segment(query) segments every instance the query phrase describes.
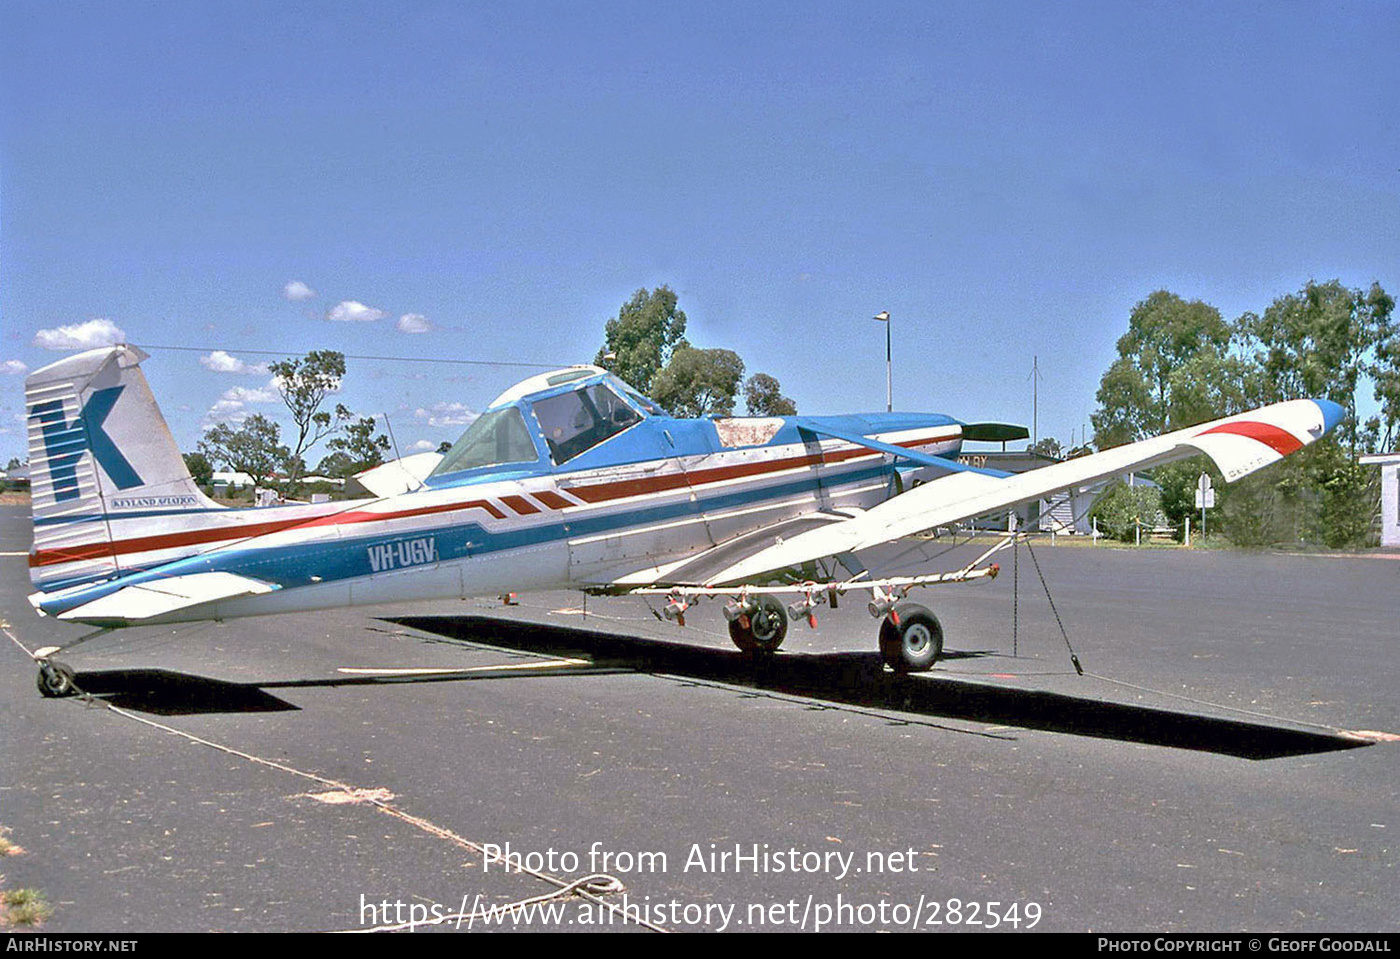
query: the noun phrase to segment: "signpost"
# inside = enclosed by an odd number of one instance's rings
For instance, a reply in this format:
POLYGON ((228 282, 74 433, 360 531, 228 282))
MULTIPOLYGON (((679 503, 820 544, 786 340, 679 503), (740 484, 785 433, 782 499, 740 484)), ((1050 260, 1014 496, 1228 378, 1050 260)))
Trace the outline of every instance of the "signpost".
POLYGON ((1201 534, 1204 538, 1206 529, 1205 512, 1206 508, 1215 508, 1215 494, 1209 474, 1202 472, 1198 479, 1195 495, 1195 506, 1201 510, 1201 534))

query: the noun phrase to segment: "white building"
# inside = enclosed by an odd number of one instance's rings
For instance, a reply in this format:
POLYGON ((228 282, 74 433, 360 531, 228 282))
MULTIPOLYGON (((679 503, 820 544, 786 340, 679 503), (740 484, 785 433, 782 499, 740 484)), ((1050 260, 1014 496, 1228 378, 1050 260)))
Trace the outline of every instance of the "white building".
POLYGON ((1362 456, 1359 461, 1364 465, 1378 465, 1381 469, 1381 546, 1400 547, 1400 452, 1362 456))

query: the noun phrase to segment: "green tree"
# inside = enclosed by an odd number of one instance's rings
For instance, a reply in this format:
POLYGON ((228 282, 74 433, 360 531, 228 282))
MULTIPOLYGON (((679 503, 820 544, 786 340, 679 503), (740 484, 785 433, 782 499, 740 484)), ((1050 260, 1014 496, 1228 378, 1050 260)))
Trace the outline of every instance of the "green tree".
POLYGON ((1224 416, 1242 412, 1258 404, 1252 398, 1258 391, 1259 370, 1248 360, 1231 352, 1223 352, 1212 343, 1186 360, 1169 375, 1170 400, 1165 429, 1179 429, 1224 416))
POLYGON ((1370 371, 1374 384, 1374 396, 1380 404, 1380 414, 1367 424, 1373 434, 1370 443, 1372 450, 1389 451, 1400 438, 1400 342, 1400 324, 1394 320, 1395 300, 1374 283, 1367 294, 1367 306, 1375 326, 1374 360, 1370 371))
POLYGON ((782 394, 779 380, 765 373, 756 373, 743 383, 747 413, 752 416, 789 416, 797 413, 794 401, 782 394))
MULTIPOLYGON (((1168 291, 1157 291, 1135 306, 1129 319, 1129 331, 1117 342, 1118 357, 1103 376, 1097 396, 1100 408, 1091 416, 1099 449, 1108 448, 1245 410, 1256 404, 1261 373, 1250 357, 1239 353, 1240 334, 1222 320, 1217 309, 1199 301, 1187 301, 1168 291)), ((1158 499, 1164 520, 1182 535, 1185 517, 1193 513, 1196 481, 1204 468, 1219 481, 1220 476, 1200 457, 1152 470, 1151 477, 1159 488, 1158 499)), ((1217 482, 1222 503, 1229 493, 1217 482)))
POLYGON ((195 482, 201 486, 209 486, 212 482, 214 469, 209 459, 203 452, 196 452, 182 454, 185 464, 195 482))
POLYGON ((1044 437, 1034 444, 1027 447, 1027 451, 1054 459, 1063 459, 1063 453, 1061 443, 1053 437, 1044 437))
POLYGON ((1328 398, 1346 407, 1349 415, 1341 428, 1341 438, 1355 451, 1359 437, 1356 413, 1358 386, 1367 373, 1377 378, 1377 398, 1386 401, 1392 388, 1400 390, 1400 369, 1390 359, 1392 349, 1400 349, 1391 319, 1394 302, 1376 283, 1367 291, 1347 288, 1336 279, 1320 284, 1310 280, 1301 291, 1276 298, 1261 316, 1248 312, 1238 320, 1263 374, 1259 381, 1261 402, 1271 402, 1299 398, 1328 398))
POLYGON ((318 476, 334 478, 345 478, 351 476, 357 471, 355 462, 351 456, 342 451, 336 451, 323 456, 316 466, 314 472, 318 476))
POLYGON ((1165 432, 1171 427, 1190 425, 1206 406, 1225 405, 1243 390, 1234 381, 1243 374, 1240 365, 1228 356, 1233 333, 1215 308, 1200 301, 1186 301, 1177 295, 1160 289, 1135 306, 1129 318, 1129 330, 1117 342, 1118 357, 1103 376, 1097 396, 1099 408, 1091 417, 1095 431, 1094 442, 1101 450, 1165 432))
POLYGON ((697 349, 687 345, 677 348, 669 363, 655 378, 651 386, 651 395, 664 407, 677 416, 692 417, 711 415, 732 415, 735 401, 744 372, 744 363, 733 351, 721 349, 697 349))
POLYGON ((261 414, 252 414, 236 429, 222 422, 209 429, 198 443, 198 450, 213 462, 222 464, 232 471, 246 473, 258 484, 269 487, 276 487, 276 474, 285 468, 290 454, 289 448, 280 443, 280 427, 273 421, 261 414))
POLYGON ((333 452, 322 460, 317 470, 323 475, 345 477, 379 466, 384 462, 383 454, 390 449, 390 441, 385 435, 376 432, 376 420, 372 417, 363 417, 344 426, 343 434, 328 441, 326 445, 333 452), (328 462, 333 473, 327 470, 328 462))
POLYGON ((1355 456, 1393 438, 1400 407, 1400 348, 1392 318, 1394 302, 1377 283, 1367 290, 1346 288, 1338 279, 1323 283, 1309 281, 1301 290, 1276 298, 1262 314, 1245 313, 1238 324, 1260 370, 1256 395, 1258 403, 1308 397, 1332 399, 1349 411, 1336 435, 1319 441, 1268 472, 1243 479, 1231 493, 1259 503, 1274 514, 1252 527, 1245 518, 1230 516, 1241 537, 1325 544, 1332 547, 1359 546, 1368 544, 1378 491, 1373 472, 1357 466, 1355 456), (1373 379, 1382 414, 1361 425, 1356 414, 1359 389, 1367 376, 1373 379))
POLYGON ((352 414, 344 405, 337 404, 332 413, 322 409, 329 394, 338 391, 346 370, 344 355, 338 351, 321 350, 310 352, 301 358, 291 358, 270 364, 269 370, 296 427, 296 437, 287 460, 286 492, 295 493, 305 472, 305 453, 320 440, 340 429, 352 414))
POLYGON ((595 363, 612 372, 641 392, 650 395, 655 377, 671 360, 674 352, 683 345, 687 317, 677 306, 677 295, 665 284, 652 291, 638 289, 627 303, 622 306, 617 317, 608 321, 605 328, 605 344, 598 352, 595 363))
POLYGON ((1165 521, 1160 506, 1160 493, 1158 489, 1144 484, 1130 485, 1121 481, 1114 481, 1095 502, 1088 515, 1095 520, 1097 528, 1102 534, 1127 542, 1134 542, 1138 525, 1153 527, 1165 521))

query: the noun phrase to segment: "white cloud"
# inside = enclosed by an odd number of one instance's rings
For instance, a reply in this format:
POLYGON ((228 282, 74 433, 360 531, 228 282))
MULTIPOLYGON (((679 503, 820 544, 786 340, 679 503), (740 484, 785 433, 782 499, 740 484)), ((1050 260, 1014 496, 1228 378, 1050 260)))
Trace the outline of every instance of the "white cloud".
POLYGON ((332 308, 326 315, 327 320, 347 322, 373 322, 385 318, 388 314, 382 310, 368 306, 357 301, 342 301, 332 308))
POLYGON ((419 408, 414 411, 414 417, 424 420, 432 427, 455 426, 467 425, 477 419, 479 414, 463 404, 459 403, 440 402, 428 408, 419 408))
POLYGON ((246 403, 271 403, 280 400, 280 393, 271 382, 267 387, 259 388, 252 388, 237 386, 225 391, 221 398, 237 400, 246 403))
POLYGON ((271 403, 280 399, 280 394, 271 382, 267 387, 255 388, 236 386, 226 390, 204 415, 201 426, 207 428, 221 422, 241 424, 250 413, 246 408, 248 404, 271 403))
POLYGON ((5 360, 0 363, 0 375, 22 375, 27 373, 28 369, 27 365, 20 361, 16 360, 5 360))
POLYGON ((420 314, 410 313, 401 316, 396 324, 398 331, 409 334, 419 334, 431 331, 433 327, 426 317, 420 314))
POLYGON ((428 440, 418 440, 409 447, 410 450, 416 452, 423 452, 437 449, 438 444, 428 440))
POLYGON ((79 324, 60 326, 54 329, 41 329, 35 334, 33 345, 53 350, 85 350, 125 342, 126 334, 107 318, 96 318, 79 324))
POLYGON ((314 298, 317 294, 307 284, 299 280, 292 280, 285 284, 282 294, 287 300, 295 302, 304 301, 314 298))
POLYGON ((266 363, 250 364, 222 350, 217 350, 199 358, 200 364, 208 370, 219 373, 247 375, 267 375, 269 371, 266 363))
POLYGON ((219 423, 229 423, 240 426, 249 414, 241 402, 221 399, 215 402, 205 414, 201 422, 201 427, 207 429, 219 423))

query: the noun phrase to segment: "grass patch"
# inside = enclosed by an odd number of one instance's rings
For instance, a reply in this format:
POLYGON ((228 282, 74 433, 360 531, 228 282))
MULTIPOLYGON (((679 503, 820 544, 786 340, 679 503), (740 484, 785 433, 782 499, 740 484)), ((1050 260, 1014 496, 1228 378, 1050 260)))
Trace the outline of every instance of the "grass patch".
POLYGON ((39 890, 28 888, 21 888, 12 890, 0 890, 0 924, 12 926, 39 926, 52 915, 53 909, 39 890))
POLYGON ((12 856, 23 855, 26 851, 9 839, 9 834, 13 831, 8 827, 0 826, 0 856, 12 856))
MULTIPOLYGON (((0 927, 37 927, 53 914, 53 910, 40 890, 30 888, 4 889, 5 876, 0 875, 0 927)), ((0 826, 0 857, 24 855, 25 850, 9 838, 12 831, 9 827, 0 826)))

